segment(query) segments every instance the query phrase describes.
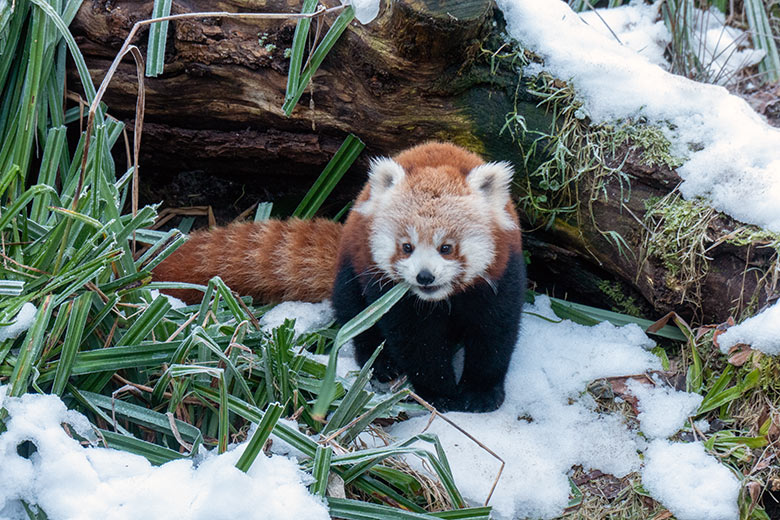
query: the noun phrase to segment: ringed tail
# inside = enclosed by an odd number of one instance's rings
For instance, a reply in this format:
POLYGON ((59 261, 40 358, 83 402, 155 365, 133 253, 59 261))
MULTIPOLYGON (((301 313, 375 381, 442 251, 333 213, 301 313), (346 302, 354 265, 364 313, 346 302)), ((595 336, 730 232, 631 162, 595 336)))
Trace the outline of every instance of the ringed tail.
MULTIPOLYGON (((194 231, 187 241, 155 268, 152 273, 154 281, 173 281, 206 285, 212 277, 219 276, 233 290, 240 294, 252 296, 257 302, 272 303, 289 300, 318 302, 330 297, 337 268, 339 244, 343 226, 339 223, 324 219, 303 220, 294 218, 286 220, 273 220, 239 223, 206 231, 194 231)), ((190 303, 200 302, 203 294, 198 290, 166 289, 166 293, 190 303)))

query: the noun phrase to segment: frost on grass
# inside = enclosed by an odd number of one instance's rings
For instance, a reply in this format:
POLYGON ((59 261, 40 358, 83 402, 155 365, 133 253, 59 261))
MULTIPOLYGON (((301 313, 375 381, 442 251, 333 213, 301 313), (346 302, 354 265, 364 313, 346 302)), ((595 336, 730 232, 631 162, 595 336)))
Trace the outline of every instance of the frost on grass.
POLYGON ((635 380, 629 380, 626 385, 630 392, 638 399, 638 404, 640 429, 648 438, 666 438, 671 436, 681 429, 688 418, 695 413, 702 401, 702 396, 694 393, 679 392, 669 387, 665 387, 660 384, 653 386, 648 385, 635 380))
POLYGON ((89 425, 83 416, 67 409, 56 396, 28 394, 20 398, 4 398, 7 387, 0 387, 0 406, 7 408, 6 430, 0 437, 0 518, 15 520, 27 519, 21 501, 39 506, 51 520, 85 518, 133 519, 138 518, 179 518, 198 519, 233 518, 325 520, 329 518, 326 507, 306 490, 305 484, 307 476, 299 470, 295 462, 285 457, 259 455, 247 474, 234 466, 245 447, 244 443, 221 455, 207 454, 196 467, 191 460, 176 460, 155 468, 142 456, 100 447, 84 447, 66 433, 60 424, 69 423, 81 434, 85 434, 89 425), (28 440, 36 447, 29 459, 20 456, 16 447, 28 440))
POLYGON ((775 303, 760 313, 748 319, 737 325, 731 327, 724 333, 718 337, 718 343, 722 352, 727 353, 731 347, 739 343, 748 344, 755 349, 770 355, 780 355, 780 303, 775 303))
POLYGON ((15 339, 21 334, 29 329, 37 313, 37 308, 31 303, 27 302, 21 308, 17 315, 9 325, 4 326, 0 326, 0 342, 10 339, 15 339))
MULTIPOLYGON (((496 519, 558 517, 568 504, 570 491, 568 475, 576 465, 621 477, 641 469, 640 453, 646 448, 646 441, 626 424, 621 414, 597 412, 594 400, 585 390, 589 382, 602 378, 630 375, 661 369, 660 360, 647 350, 654 344, 636 325, 617 327, 607 323, 586 327, 557 319, 546 297, 538 297, 535 305, 526 306, 519 343, 513 355, 506 383, 506 400, 499 410, 486 414, 448 413, 448 417, 504 459, 506 466, 491 501, 496 519)), ((499 462, 462 434, 442 421, 434 421, 428 431, 440 437, 458 486, 466 499, 473 504, 484 503, 499 468, 499 462)), ((697 407, 700 397, 680 392, 640 388, 638 392, 645 401, 645 423, 654 435, 671 435, 681 427, 688 413, 697 407), (661 407, 668 405, 673 413, 665 415, 661 407)), ((425 415, 394 425, 389 431, 397 440, 403 440, 423 430, 429 418, 425 415)), ((669 468, 687 478, 700 478, 697 473, 684 473, 692 468, 687 462, 680 465, 671 460, 669 468)), ((723 498, 736 507, 736 496, 723 498)), ((709 509, 704 508, 699 519, 704 520, 709 509)), ((665 496, 657 495, 663 503, 665 496)))
POLYGON ((622 45, 591 21, 587 24, 562 1, 499 0, 498 4, 507 19, 509 34, 544 59, 544 68, 554 76, 570 81, 594 123, 609 123, 620 120, 643 118, 664 129, 673 145, 670 153, 688 160, 677 171, 684 181, 679 188, 687 200, 697 196, 708 198, 714 207, 740 220, 780 232, 780 141, 780 131, 769 126, 741 99, 728 93, 723 87, 698 83, 669 73, 650 61, 655 58, 641 56, 627 46, 622 45))
POLYGON ((740 486, 739 482, 732 472, 707 453, 701 443, 675 443, 660 439, 652 442, 645 454, 645 466, 642 472, 642 482, 644 487, 655 498, 662 502, 675 516, 678 520, 733 520, 740 518, 737 503, 740 486))

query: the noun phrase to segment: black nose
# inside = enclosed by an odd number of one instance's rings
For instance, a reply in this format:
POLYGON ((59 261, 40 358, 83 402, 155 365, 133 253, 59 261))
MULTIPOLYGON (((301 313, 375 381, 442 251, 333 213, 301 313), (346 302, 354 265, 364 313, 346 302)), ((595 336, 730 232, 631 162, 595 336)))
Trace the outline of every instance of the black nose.
POLYGON ((421 285, 426 286, 431 284, 435 281, 435 277, 428 269, 424 269, 420 271, 416 277, 417 282, 421 285))

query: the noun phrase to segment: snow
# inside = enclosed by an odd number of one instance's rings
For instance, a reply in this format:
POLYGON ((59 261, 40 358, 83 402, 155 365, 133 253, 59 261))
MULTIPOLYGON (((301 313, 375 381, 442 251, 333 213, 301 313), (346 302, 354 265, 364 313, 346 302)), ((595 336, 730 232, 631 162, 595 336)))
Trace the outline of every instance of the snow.
POLYGON ((659 383, 654 386, 648 385, 635 380, 629 380, 626 385, 629 390, 638 400, 640 429, 648 438, 666 438, 673 435, 682 428, 688 418, 694 414, 700 405, 703 397, 699 394, 676 391, 659 383))
MULTIPOLYGON (((671 43, 672 37, 659 14, 660 3, 649 4, 633 2, 633 3, 615 8, 590 10, 579 13, 580 18, 594 29, 606 36, 617 40, 652 63, 669 71, 670 66, 665 56, 665 49, 671 43)), ((692 50, 697 53, 698 60, 707 67, 707 76, 719 84, 726 84, 735 78, 735 73, 744 68, 755 65, 763 59, 765 51, 742 47, 748 42, 747 32, 725 25, 725 17, 716 7, 705 11, 694 7, 691 14, 691 39, 694 43, 692 50)))
MULTIPOLYGON (((644 439, 626 425, 622 415, 597 412, 594 399, 584 391, 590 381, 601 378, 639 374, 649 370, 661 370, 660 360, 647 350, 654 344, 635 324, 619 328, 607 323, 586 327, 567 321, 553 323, 535 315, 558 321, 546 297, 537 297, 536 303, 525 308, 520 339, 512 360, 506 383, 506 400, 499 410, 486 414, 447 413, 448 417, 506 460, 506 466, 491 501, 495 518, 553 518, 560 515, 568 503, 570 490, 568 477, 573 466, 580 465, 587 470, 596 469, 620 477, 641 469, 640 453, 647 447, 644 439)), ((483 503, 497 474, 499 462, 444 421, 435 421, 428 431, 437 434, 442 442, 457 484, 466 499, 473 504, 483 503)), ((701 397, 668 389, 638 387, 643 432, 658 436, 672 435, 681 427, 690 412, 696 408, 701 397), (676 411, 665 415, 664 406, 676 411)), ((421 432, 429 419, 424 415, 395 425, 389 431, 399 441, 421 432)), ((670 462, 672 470, 682 472, 689 468, 670 462)))
POLYGON ((679 520, 733 520, 740 518, 737 503, 740 486, 739 481, 729 469, 719 463, 716 458, 707 454, 701 443, 675 443, 659 439, 652 442, 645 454, 645 466, 642 472, 642 482, 644 487, 655 498, 661 501, 675 516, 679 520))
POLYGON ((378 14, 380 6, 380 0, 347 0, 345 3, 353 6, 355 13, 355 18, 362 24, 367 24, 374 20, 378 14))
POLYGON ((140 518, 178 518, 199 519, 232 518, 327 520, 329 516, 325 504, 307 492, 305 485, 309 477, 299 470, 296 462, 285 457, 260 455, 246 474, 234 467, 246 445, 242 444, 221 455, 209 453, 195 466, 191 460, 176 460, 155 468, 141 456, 102 447, 83 447, 59 425, 66 422, 82 435, 86 435, 89 425, 85 417, 67 409, 57 396, 28 394, 18 398, 6 398, 6 387, 0 387, 0 403, 9 413, 6 423, 7 429, 0 438, 0 518, 14 520, 28 518, 19 500, 40 506, 51 520, 105 518, 118 520, 140 518), (27 459, 17 454, 17 445, 30 440, 37 450, 27 459))
POLYGON ((721 352, 726 353, 735 345, 739 343, 747 344, 755 349, 770 355, 780 355, 780 301, 769 307, 760 313, 730 328, 718 337, 718 342, 721 352))
POLYGON ((0 342, 10 339, 15 339, 21 334, 29 329, 32 324, 37 313, 37 309, 35 305, 27 301, 22 307, 10 325, 0 326, 0 342))
MULTIPOLYGON (((700 396, 630 381, 627 387, 639 399, 640 432, 626 423, 622 414, 599 411, 596 402, 585 389, 592 380, 638 374, 661 369, 660 360, 648 350, 655 345, 635 324, 619 328, 605 322, 591 328, 556 318, 548 299, 542 296, 525 308, 521 336, 506 379, 506 400, 499 410, 486 414, 448 413, 448 417, 501 456, 507 465, 491 500, 494 519, 558 517, 569 502, 571 468, 597 469, 619 477, 640 471, 647 490, 681 519, 736 519, 736 494, 740 485, 727 469, 705 453, 701 445, 670 444, 663 438, 675 434, 699 405, 700 396), (670 484, 682 480, 686 485, 670 484)), ((83 437, 94 437, 84 416, 66 409, 56 396, 26 395, 18 399, 5 398, 6 387, 0 387, 0 404, 9 410, 8 430, 0 438, 0 518, 24 518, 19 499, 38 504, 53 518, 89 518, 102 515, 112 518, 158 517, 217 518, 241 516, 249 518, 328 518, 324 505, 306 492, 307 477, 289 457, 302 457, 301 453, 273 435, 272 457, 259 457, 247 475, 233 467, 245 446, 240 444, 223 455, 207 454, 199 464, 184 459, 153 468, 143 457, 104 448, 79 446, 59 425, 67 422, 83 437), (17 445, 30 439, 38 448, 29 461, 17 455, 17 445)), ((486 498, 499 470, 499 461, 443 421, 434 421, 428 431, 439 435, 460 491, 471 504, 482 504, 486 498)), ((281 324, 286 318, 295 318, 302 333, 328 325, 333 312, 328 302, 317 304, 291 302, 278 306, 264 316, 266 328, 281 324)), ((392 426, 388 432, 400 441, 422 432, 429 420, 426 414, 392 426)), ((343 378, 359 369, 347 348, 339 357, 338 374, 343 378)), ((422 462, 407 460, 422 470, 422 462)))
POLYGON ((169 295, 161 293, 159 290, 154 289, 150 291, 153 300, 158 298, 162 296, 167 299, 170 304, 172 309, 180 309, 186 307, 187 305, 186 303, 179 299, 169 295))
POLYGON ((264 331, 269 331, 283 324, 286 319, 295 319, 294 329, 297 335, 318 330, 326 327, 335 320, 335 313, 329 301, 327 300, 318 303, 296 302, 284 302, 277 305, 262 316, 260 323, 264 331))
POLYGON ((639 55, 628 46, 623 46, 591 20, 587 24, 562 1, 498 0, 498 5, 506 17, 510 35, 544 59, 543 69, 573 85, 588 114, 595 123, 610 123, 621 120, 644 118, 663 129, 673 144, 672 154, 688 159, 677 171, 683 180, 680 189, 685 198, 706 197, 715 208, 742 221, 780 232, 780 130, 771 127, 741 99, 728 93, 723 87, 698 83, 669 73, 656 64, 657 55, 639 55))

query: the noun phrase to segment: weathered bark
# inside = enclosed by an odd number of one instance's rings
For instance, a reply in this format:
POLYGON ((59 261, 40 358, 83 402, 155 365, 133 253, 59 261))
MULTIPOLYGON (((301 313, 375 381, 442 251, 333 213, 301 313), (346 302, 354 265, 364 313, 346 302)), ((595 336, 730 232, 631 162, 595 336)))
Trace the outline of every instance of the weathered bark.
MULTIPOLYGON (((288 63, 283 51, 291 46, 295 22, 208 19, 172 22, 168 37, 165 72, 158 78, 146 78, 146 113, 140 170, 148 201, 166 200, 169 205, 212 204, 234 215, 255 201, 275 199, 290 192, 296 200, 351 131, 363 139, 368 148, 349 175, 336 209, 362 184, 368 157, 392 153, 430 138, 454 141, 490 159, 511 160, 523 172, 522 148, 501 130, 507 114, 517 108, 529 128, 549 130, 549 119, 533 97, 517 87, 518 76, 512 67, 492 71, 485 50, 499 48, 493 0, 397 0, 385 3, 378 19, 366 26, 353 24, 328 56, 290 118, 282 114, 288 63)), ((721 321, 756 295, 759 305, 768 298, 767 286, 759 287, 755 273, 769 268, 770 254, 760 249, 722 244, 712 249, 709 273, 697 287, 676 286, 661 262, 641 255, 645 200, 664 196, 681 181, 673 171, 642 166, 641 157, 631 156, 623 169, 634 176, 630 201, 621 201, 617 184, 607 184, 609 196, 581 206, 577 218, 526 234, 526 245, 531 257, 530 272, 539 289, 603 307, 612 303, 599 286, 604 280, 618 281, 628 296, 635 295, 640 308, 651 315, 673 310, 707 321, 721 321), (617 231, 635 252, 623 255, 599 230, 617 231), (759 268, 744 277, 746 266, 759 268)), ((100 80, 134 22, 150 17, 152 0, 92 1, 84 4, 72 26, 94 78, 100 80)), ((229 11, 298 12, 299 0, 232 1, 176 0, 172 12, 229 11)), ((106 97, 112 115, 133 118, 136 90, 135 66, 128 61, 119 68, 106 97)), ((737 224, 721 217, 712 225, 732 230, 737 224)), ((587 182, 579 187, 581 201, 591 198, 587 182)), ((147 32, 142 32, 136 43, 143 48, 147 32)))
MULTIPOLYGON (((724 215, 715 215, 710 222, 705 243, 707 268, 702 270, 703 277, 695 283, 683 283, 656 257, 646 253, 645 242, 650 230, 645 228, 646 201, 660 198, 670 193, 682 180, 675 172, 665 167, 643 165, 641 157, 633 151, 623 164, 623 171, 632 176, 630 197, 627 201, 616 179, 607 183, 607 195, 580 206, 576 216, 567 221, 557 220, 550 229, 535 231, 536 251, 543 251, 535 267, 532 259, 530 273, 543 282, 543 286, 555 287, 556 296, 566 295, 575 301, 598 302, 607 307, 615 303, 603 290, 604 281, 619 281, 626 298, 636 297, 640 310, 653 310, 648 315, 660 316, 673 310, 696 323, 721 323, 731 316, 737 317, 751 305, 753 312, 777 297, 777 289, 772 280, 774 250, 759 246, 766 245, 757 242, 746 246, 736 246, 723 239, 743 225, 724 215), (624 239, 631 250, 621 253, 615 243, 600 231, 614 231, 624 239)), ((581 200, 588 200, 592 194, 586 181, 578 187, 581 200)))
MULTIPOLYGON (((209 19, 171 22, 164 75, 146 79, 146 108, 142 168, 146 175, 170 171, 203 170, 247 182, 262 177, 264 182, 284 182, 292 175, 315 175, 352 131, 368 144, 359 166, 365 166, 372 155, 393 153, 422 140, 437 138, 456 142, 491 157, 518 158, 519 152, 508 135, 498 136, 504 118, 485 118, 488 104, 496 115, 511 111, 517 78, 491 74, 487 59, 478 59, 481 46, 493 30, 493 0, 465 0, 443 3, 430 0, 387 1, 379 17, 366 27, 354 22, 324 62, 290 118, 282 114, 288 64, 283 52, 291 46, 296 21, 209 19)), ((73 28, 94 78, 101 79, 133 22, 150 17, 152 0, 94 1, 83 4, 73 28)), ((299 0, 235 1, 176 0, 171 13, 211 11, 299 12, 299 0)), ((136 89, 135 66, 129 61, 120 66, 106 97, 112 113, 125 118, 133 117, 136 89)), ((143 48, 147 36, 144 30, 135 42, 143 48)), ((324 25, 332 22, 332 18, 320 18, 324 25)))

